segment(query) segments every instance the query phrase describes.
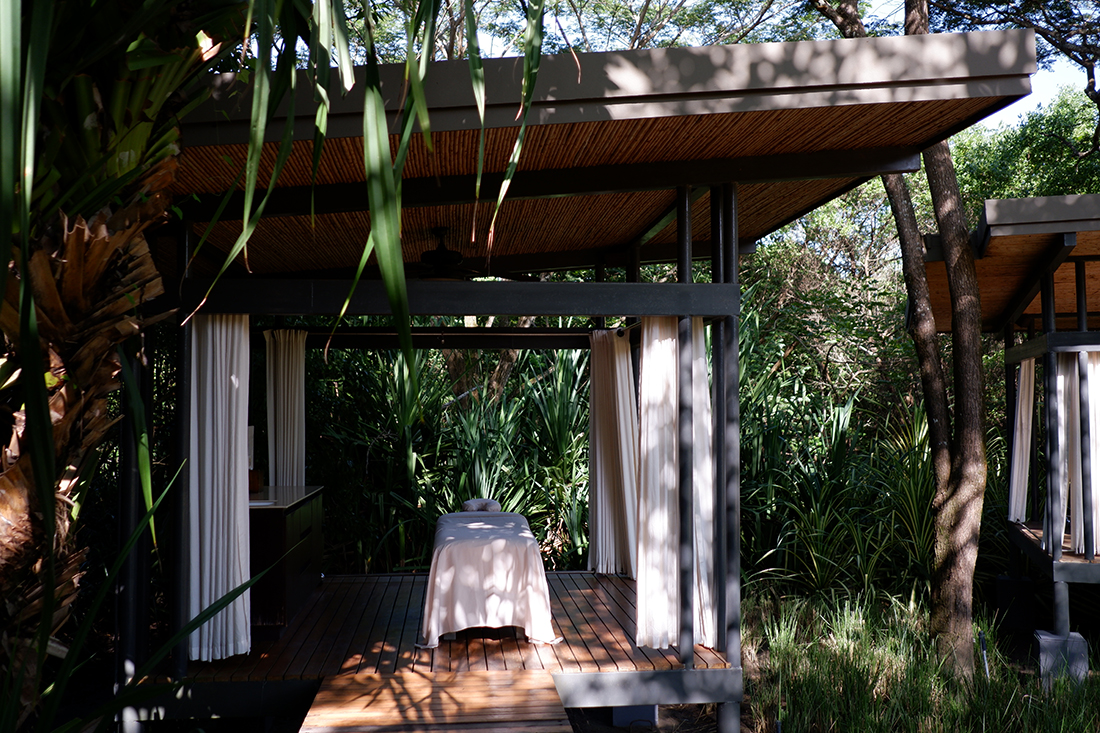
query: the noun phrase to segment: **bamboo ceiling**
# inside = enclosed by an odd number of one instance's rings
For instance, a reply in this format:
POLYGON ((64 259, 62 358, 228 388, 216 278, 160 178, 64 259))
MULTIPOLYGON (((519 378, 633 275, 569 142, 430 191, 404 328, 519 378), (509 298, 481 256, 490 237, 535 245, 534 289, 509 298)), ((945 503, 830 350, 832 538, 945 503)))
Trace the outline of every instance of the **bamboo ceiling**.
MULTIPOLYGON (((446 243, 481 270, 500 275, 622 262, 631 248, 640 248, 644 260, 669 259, 677 225, 670 216, 676 186, 738 182, 738 238, 746 246, 877 173, 912 168, 920 151, 1029 92, 1035 41, 1029 32, 988 33, 676 49, 581 55, 579 69, 570 56, 547 58, 542 64, 519 174, 497 220, 491 252, 487 234, 497 188, 482 189, 480 205, 472 204, 473 175, 477 170, 478 129, 465 61, 436 64, 428 78, 434 152, 416 134, 404 172, 406 197, 402 236, 405 262, 414 263, 437 243, 430 230, 447 227, 446 243)), ((260 223, 249 245, 248 266, 256 274, 345 273, 357 262, 371 225, 362 187, 361 99, 353 94, 335 104, 317 178, 316 216, 310 216, 312 109, 301 110, 295 120, 277 119, 270 129, 259 180, 267 180, 284 124, 295 124, 298 139, 277 184, 286 197, 260 223)), ((222 94, 225 78, 214 82, 217 100, 196 111, 183 127, 181 165, 174 191, 196 233, 207 231, 215 197, 233 187, 246 155, 248 94, 222 94)), ((486 61, 488 99, 485 171, 498 174, 504 170, 517 132, 518 60, 486 61)), ((224 256, 240 229, 240 209, 231 206, 209 233, 207 268, 224 256)), ((709 194, 702 190, 693 207, 693 238, 709 243, 709 194)), ((391 110, 397 110, 401 68, 382 68, 383 87, 391 110)))

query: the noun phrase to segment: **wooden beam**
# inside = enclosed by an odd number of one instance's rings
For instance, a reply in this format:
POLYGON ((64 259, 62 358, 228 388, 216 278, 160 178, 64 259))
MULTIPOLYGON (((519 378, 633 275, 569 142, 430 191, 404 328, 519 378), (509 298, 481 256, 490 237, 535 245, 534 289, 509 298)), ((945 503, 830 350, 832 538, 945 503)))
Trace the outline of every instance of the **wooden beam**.
MULTIPOLYGON (((649 224, 643 232, 625 246, 616 248, 620 251, 628 251, 639 250, 677 219, 680 201, 678 199, 649 224)), ((694 203, 711 189, 706 186, 698 186, 691 189, 689 196, 689 205, 694 203)), ((691 254, 694 258, 694 249, 691 254)))
MULTIPOLYGON (((722 284, 632 283, 453 282, 410 281, 407 285, 410 314, 450 316, 480 315, 627 316, 662 315, 725 316, 736 304, 736 287, 722 284)), ((351 281, 281 280, 240 279, 219 281, 212 289, 210 281, 186 281, 182 297, 183 307, 187 312, 196 309, 210 290, 202 309, 204 313, 248 313, 278 315, 338 314, 349 299, 347 315, 389 315, 391 311, 383 284, 377 281, 361 283, 351 296, 351 281)))
POLYGON ((1041 334, 1020 344, 1006 350, 1005 357, 1006 364, 1015 364, 1030 358, 1037 358, 1048 352, 1079 352, 1100 351, 1100 332, 1095 331, 1085 332, 1056 332, 1048 334, 1041 334))
POLYGON ((1008 527, 1008 537, 1016 545, 1023 550, 1034 567, 1041 569, 1046 575, 1056 582, 1071 582, 1075 583, 1100 584, 1100 564, 1074 560, 1054 561, 1047 552, 1042 549, 1032 534, 1017 524, 1009 522, 1008 527))
POLYGON ((1040 292, 1041 282, 1044 276, 1053 273, 1072 253, 1076 245, 1076 233, 1065 233, 1057 243, 1048 251, 1045 261, 1033 274, 1031 280, 1025 281, 1024 285, 1013 298, 1009 301, 1010 305, 1002 315, 1001 319, 994 327, 993 331, 1003 331, 1004 327, 1015 323, 1021 317, 1028 306, 1040 292))
MULTIPOLYGON (((579 328, 564 329, 550 328, 499 328, 427 327, 412 329, 413 346, 418 349, 487 349, 492 350, 515 349, 590 349, 589 329, 579 328)), ((306 337, 306 348, 365 349, 400 349, 397 331, 392 328, 340 328, 330 335, 329 330, 311 330, 306 337)))
MULTIPOLYGON (((832 178, 867 178, 889 173, 919 171, 919 152, 905 148, 875 148, 860 150, 830 151, 720 159, 674 161, 516 172, 509 188, 508 200, 518 200, 670 189, 684 185, 704 186, 715 180, 733 180, 744 183, 754 183, 832 178)), ((410 178, 402 181, 402 206, 407 207, 442 206, 474 203, 475 175, 410 178)), ((321 215, 368 210, 366 182, 318 185, 313 190, 314 214, 321 215)), ((264 217, 310 216, 311 189, 307 185, 274 189, 265 210, 264 217)), ((207 194, 179 204, 190 221, 209 222, 225 194, 207 194)), ((241 220, 243 213, 243 192, 234 191, 221 217, 222 221, 241 220)), ((483 175, 482 191, 496 191, 503 179, 503 173, 488 172, 483 175)), ((257 202, 267 192, 257 191, 257 202)))

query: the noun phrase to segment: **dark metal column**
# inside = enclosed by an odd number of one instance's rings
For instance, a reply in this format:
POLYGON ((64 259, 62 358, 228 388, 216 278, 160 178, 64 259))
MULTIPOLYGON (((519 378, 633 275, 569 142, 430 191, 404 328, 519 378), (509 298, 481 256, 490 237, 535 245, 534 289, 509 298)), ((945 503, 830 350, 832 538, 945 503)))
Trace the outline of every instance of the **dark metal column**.
MULTIPOLYGON (((726 520, 726 463, 725 459, 726 407, 724 352, 723 346, 726 324, 724 319, 715 319, 711 325, 713 391, 712 420, 713 427, 714 487, 715 496, 714 513, 714 567, 717 628, 717 650, 723 653, 726 649, 726 573, 727 559, 725 551, 727 533, 726 520)), ((725 255, 723 242, 724 226, 721 186, 712 186, 710 190, 711 232, 712 253, 711 264, 711 278, 714 283, 723 283, 725 255)))
MULTIPOLYGON (((641 267, 640 252, 638 248, 632 248, 625 278, 627 282, 639 283, 641 275, 641 267)), ((640 346, 631 343, 631 360, 635 385, 635 392, 636 402, 640 405, 640 346)), ((641 321, 635 316, 628 316, 625 321, 628 327, 641 321)))
MULTIPOLYGON (((694 640, 693 588, 694 565, 693 529, 693 482, 692 319, 688 316, 680 316, 678 323, 678 454, 679 538, 679 578, 680 612, 679 647, 680 660, 686 670, 693 668, 694 640)), ((677 188, 677 242, 678 246, 677 279, 679 283, 692 283, 691 256, 690 187, 677 188)))
MULTIPOLYGON (((1044 536, 1050 556, 1056 561, 1060 560, 1062 539, 1064 532, 1065 519, 1061 512, 1061 495, 1064 484, 1064 448, 1061 444, 1058 427, 1061 411, 1057 398, 1057 354, 1048 350, 1044 355, 1044 371, 1046 410, 1046 436, 1048 463, 1047 478, 1047 492, 1044 536)), ((1042 313, 1044 333, 1053 333, 1056 328, 1054 301, 1053 272, 1045 272, 1041 280, 1042 313)))
MULTIPOLYGON (((190 517, 189 486, 190 470, 189 461, 191 433, 190 421, 192 373, 192 326, 189 322, 179 329, 178 351, 179 357, 176 383, 177 395, 175 464, 181 467, 172 488, 173 526, 174 546, 171 553, 172 561, 173 595, 171 603, 171 629, 175 634, 190 621, 189 601, 190 587, 189 569, 190 563, 190 517)), ((184 221, 178 241, 177 263, 181 281, 187 277, 193 239, 189 224, 184 221)), ((172 653, 172 674, 178 680, 186 675, 188 660, 188 643, 186 638, 178 643, 172 653)), ((179 317, 184 318, 189 314, 181 313, 179 317)))
MULTIPOLYGON (((1028 482, 1028 494, 1030 498, 1029 507, 1029 518, 1033 521, 1040 516, 1039 507, 1039 499, 1040 491, 1045 485, 1045 476, 1042 476, 1037 468, 1039 464, 1039 432, 1036 426, 1037 415, 1033 415, 1033 427, 1030 445, 1031 455, 1029 464, 1032 468, 1029 473, 1028 482)), ((1027 337, 1029 341, 1036 337, 1034 317, 1029 322, 1027 337)), ((1035 395, 1033 384, 1033 390, 1030 396, 1034 407, 1035 395)), ((1045 409, 1046 401, 1044 396, 1044 407, 1043 420, 1045 420, 1045 409)), ((1043 363, 1045 376, 1045 359, 1043 363)))
POLYGON ((1069 637, 1070 631, 1069 594, 1068 583, 1063 581, 1054 581, 1053 586, 1053 631, 1056 636, 1064 638, 1069 637))
MULTIPOLYGON (((739 291, 725 320, 722 343, 713 345, 723 350, 724 371, 721 376, 724 382, 726 405, 725 445, 723 452, 725 463, 726 525, 726 579, 725 614, 726 638, 725 655, 731 667, 741 668, 741 660, 740 511, 740 418, 739 395, 739 326, 740 296, 739 291)), ((735 183, 722 186, 723 230, 721 238, 723 253, 723 281, 728 284, 739 284, 738 265, 737 189, 735 183)), ((737 733, 740 729, 740 699, 718 705, 718 733, 737 733)), ((721 378, 716 372, 715 379, 721 378)))
MULTIPOLYGON (((1004 362, 1005 410, 1005 434, 1007 438, 1006 464, 1009 468, 1011 482, 1011 468, 1013 464, 1013 456, 1016 450, 1021 450, 1020 446, 1014 446, 1017 393, 1017 379, 1020 370, 1018 364, 1010 364, 1007 360, 1008 351, 1015 343, 1015 337, 1014 324, 1009 323, 1004 330, 1004 344, 1005 358, 1004 362)), ((1009 553, 1008 568, 1010 576, 1015 577, 1020 575, 1022 565, 1021 560, 1021 550, 1013 543, 1009 543, 1009 553)))
MULTIPOLYGON (((1051 558, 1055 561, 1061 560, 1065 520, 1061 510, 1061 495, 1065 482, 1064 447, 1061 443, 1058 426, 1062 408, 1057 399, 1057 354, 1048 350, 1044 355, 1044 373, 1046 409, 1046 438, 1048 462, 1047 481, 1046 515, 1044 521, 1044 537, 1051 558)), ((1067 637, 1069 633, 1069 609, 1068 586, 1064 581, 1053 581, 1053 632, 1060 637, 1067 637)), ((1047 335, 1056 331, 1053 271, 1046 271, 1041 278, 1041 295, 1043 330, 1047 335)))
MULTIPOLYGON (((603 264, 595 266, 594 273, 595 282, 605 282, 606 278, 606 270, 603 264)), ((606 328, 606 320, 604 316, 598 316, 593 319, 595 327, 598 329, 602 329, 606 328)))
MULTIPOLYGON (((147 529, 126 556, 115 586, 116 630, 115 676, 116 692, 133 680, 136 670, 147 660, 149 559, 151 548, 147 529)), ((142 491, 138 452, 138 438, 143 430, 148 431, 148 423, 141 424, 133 409, 126 406, 122 422, 120 450, 119 547, 123 546, 137 529, 146 511, 142 491)), ((152 379, 140 349, 140 341, 135 339, 138 354, 131 355, 120 349, 119 359, 126 360, 134 382, 125 386, 129 397, 135 397, 146 406, 146 415, 152 414, 152 379)), ((119 723, 121 731, 136 733, 144 729, 132 707, 120 711, 119 723)))
MULTIPOLYGON (((1081 449, 1083 530, 1086 560, 1092 562, 1095 556, 1093 509, 1095 499, 1092 490, 1092 474, 1093 470, 1091 450, 1090 397, 1089 391, 1090 383, 1088 369, 1088 352, 1082 351, 1077 353, 1078 361, 1079 382, 1081 449)), ((1075 266, 1078 326, 1078 331, 1088 332, 1088 312, 1085 261, 1076 261, 1075 266)))

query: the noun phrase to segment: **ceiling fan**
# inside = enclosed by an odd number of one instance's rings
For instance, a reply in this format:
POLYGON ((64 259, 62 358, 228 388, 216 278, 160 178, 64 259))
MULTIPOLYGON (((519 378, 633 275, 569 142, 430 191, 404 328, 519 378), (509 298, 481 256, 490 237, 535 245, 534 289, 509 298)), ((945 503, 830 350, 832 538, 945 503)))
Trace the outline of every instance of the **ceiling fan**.
POLYGON ((479 271, 466 267, 462 267, 463 259, 462 253, 448 248, 445 243, 446 236, 449 231, 447 227, 433 227, 430 231, 433 237, 437 238, 437 247, 423 252, 420 257, 420 269, 419 280, 465 280, 479 275, 479 271))

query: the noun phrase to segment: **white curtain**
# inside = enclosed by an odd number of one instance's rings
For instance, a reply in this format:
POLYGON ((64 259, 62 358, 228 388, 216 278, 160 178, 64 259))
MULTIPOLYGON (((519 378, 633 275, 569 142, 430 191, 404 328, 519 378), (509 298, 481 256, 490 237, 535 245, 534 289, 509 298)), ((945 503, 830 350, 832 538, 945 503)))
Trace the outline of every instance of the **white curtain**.
POLYGON ((305 482, 305 350, 306 332, 297 330, 269 330, 264 332, 267 358, 267 393, 269 486, 303 486, 305 482))
POLYGON ((1017 388, 1014 430, 1012 438, 1012 464, 1010 468, 1009 499, 1009 522, 1026 522, 1028 489, 1035 396, 1034 395, 1035 359, 1027 359, 1020 363, 1017 388))
MULTIPOLYGON (((1061 491, 1061 501, 1055 521, 1059 522, 1052 530, 1052 539, 1057 539, 1068 513, 1070 525, 1070 550, 1076 553, 1085 553, 1082 448, 1082 430, 1085 419, 1089 421, 1091 467, 1091 489, 1093 501, 1094 553, 1096 549, 1096 533, 1100 528, 1100 507, 1096 499, 1100 493, 1100 401, 1100 353, 1093 352, 1088 354, 1089 414, 1082 416, 1080 408, 1080 372, 1077 352, 1067 352, 1057 354, 1057 398, 1061 409, 1057 429, 1065 457, 1064 467, 1066 479, 1061 491)), ((1045 550, 1052 546, 1044 541, 1045 550)))
POLYGON ((1081 512, 1082 500, 1081 427, 1079 378, 1076 352, 1057 354, 1058 364, 1059 394, 1062 399, 1059 426, 1059 433, 1066 459, 1065 474, 1068 483, 1061 489, 1061 504, 1059 517, 1064 521, 1067 516, 1067 503, 1070 509, 1071 541, 1072 548, 1074 538, 1080 539, 1083 531, 1081 512))
POLYGON ((1093 514, 1093 553, 1100 551, 1100 352, 1088 352, 1088 393, 1091 471, 1091 480, 1090 485, 1093 514))
POLYGON ((693 452, 695 588, 695 641, 711 648, 717 644, 717 610, 715 605, 714 538, 714 514, 715 492, 711 390, 708 385, 708 363, 703 322, 701 318, 693 318, 693 452))
POLYGON ((636 575, 636 537, 638 454, 639 426, 629 339, 610 329, 591 333, 590 384, 590 466, 591 546, 589 566, 600 573, 636 575))
MULTIPOLYGON (((190 463, 190 614, 192 618, 250 577, 249 526, 247 490, 247 424, 249 376, 249 325, 248 316, 199 315, 194 318, 193 334, 190 463)), ((246 592, 189 637, 190 658, 208 661, 245 653, 250 650, 250 595, 246 592)))
MULTIPOLYGON (((642 328, 640 456, 638 520, 637 645, 664 649, 678 643, 680 602, 677 558, 679 541, 677 420, 678 416, 678 372, 677 319, 672 317, 644 318, 642 328)), ((696 556, 695 577, 695 643, 714 646, 716 626, 713 583, 713 494, 714 488, 709 389, 701 318, 693 320, 693 469, 695 506, 694 527, 696 556)))
POLYGON ((1084 422, 1088 421, 1090 439, 1089 444, 1091 467, 1091 484, 1088 488, 1091 492, 1092 500, 1094 537, 1092 551, 1096 551, 1096 534, 1100 529, 1100 509, 1097 500, 1100 482, 1100 408, 1097 404, 1100 400, 1100 353, 1092 352, 1088 354, 1088 397, 1089 415, 1080 415, 1080 366, 1077 353, 1059 354, 1059 373, 1066 372, 1068 379, 1065 409, 1068 435, 1067 441, 1070 517, 1070 549, 1076 553, 1085 553, 1084 514, 1083 492, 1086 488, 1083 481, 1082 442, 1084 422))

